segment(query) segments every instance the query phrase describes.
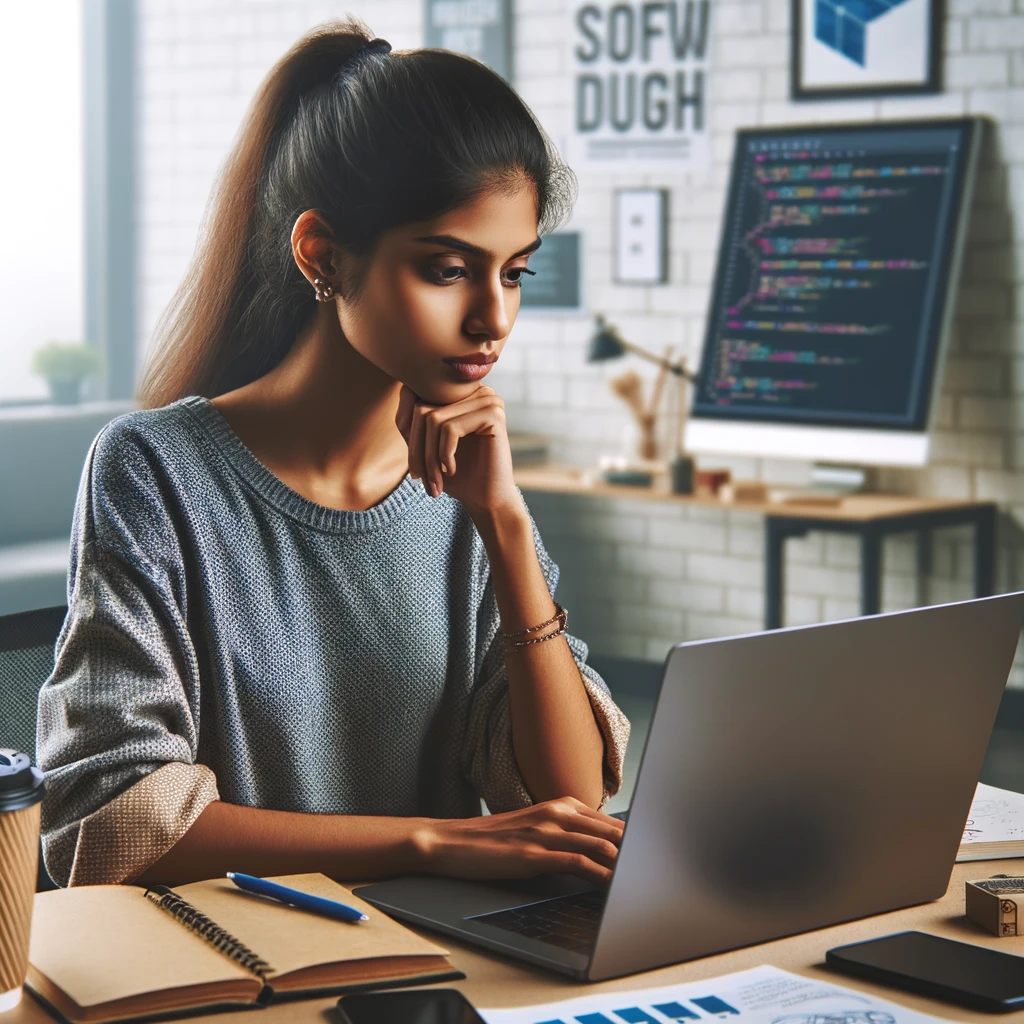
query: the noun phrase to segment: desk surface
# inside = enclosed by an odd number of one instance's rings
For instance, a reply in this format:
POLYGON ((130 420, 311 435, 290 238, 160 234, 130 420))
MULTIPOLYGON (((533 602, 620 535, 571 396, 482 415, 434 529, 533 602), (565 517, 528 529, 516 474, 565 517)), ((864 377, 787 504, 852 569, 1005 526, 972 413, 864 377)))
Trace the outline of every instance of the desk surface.
MULTIPOLYGON (((1024 1011, 997 1017, 834 974, 822 966, 828 948, 907 929, 918 929, 1024 956, 1024 936, 999 939, 989 935, 963 917, 965 881, 999 873, 1018 874, 1024 864, 1020 859, 955 865, 947 895, 935 902, 641 974, 592 985, 575 982, 544 971, 474 950, 460 943, 438 939, 450 949, 452 962, 468 975, 464 981, 455 983, 477 1007, 513 1006, 552 1001, 591 992, 651 987, 712 977, 767 964, 809 976, 827 977, 835 983, 862 990, 942 1018, 963 1021, 1024 1020, 1024 1011)), ((325 1012, 336 1004, 336 998, 286 1003, 266 1008, 258 1017, 261 1023, 303 1021, 331 1024, 338 1018, 325 1012)), ((52 1018, 27 994, 18 1007, 1 1017, 3 1024, 52 1024, 52 1018)), ((250 1019, 233 1012, 197 1018, 210 1024, 243 1024, 250 1019)))
POLYGON ((818 505, 795 501, 744 502, 727 502, 710 495, 680 495, 672 493, 666 477, 656 478, 654 485, 648 487, 606 483, 597 471, 554 464, 541 465, 517 467, 514 472, 515 482, 523 489, 604 497, 678 502, 682 504, 736 511, 743 511, 781 516, 860 522, 932 512, 974 508, 992 504, 988 502, 879 494, 856 494, 843 498, 838 505, 818 505))

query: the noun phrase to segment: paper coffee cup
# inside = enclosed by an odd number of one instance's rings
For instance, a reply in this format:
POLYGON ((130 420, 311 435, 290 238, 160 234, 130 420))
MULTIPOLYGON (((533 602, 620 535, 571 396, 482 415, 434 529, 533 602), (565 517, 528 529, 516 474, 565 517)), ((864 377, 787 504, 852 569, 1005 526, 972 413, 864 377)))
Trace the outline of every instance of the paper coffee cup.
POLYGON ((37 881, 41 803, 44 793, 43 774, 32 765, 27 754, 0 747, 0 1013, 13 1007, 20 1001, 27 968, 33 902, 37 881))

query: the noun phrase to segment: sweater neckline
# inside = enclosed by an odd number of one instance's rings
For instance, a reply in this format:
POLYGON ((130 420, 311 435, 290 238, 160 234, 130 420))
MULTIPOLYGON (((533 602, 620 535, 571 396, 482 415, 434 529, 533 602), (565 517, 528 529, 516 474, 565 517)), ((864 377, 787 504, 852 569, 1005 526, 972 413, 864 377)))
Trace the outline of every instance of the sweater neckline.
POLYGON ((342 510, 323 506, 301 495, 269 470, 241 440, 214 404, 204 396, 187 396, 180 403, 196 416, 221 453, 241 477, 265 500, 298 521, 322 531, 343 533, 371 531, 381 529, 428 499, 421 485, 407 473, 394 490, 378 503, 365 510, 342 510))

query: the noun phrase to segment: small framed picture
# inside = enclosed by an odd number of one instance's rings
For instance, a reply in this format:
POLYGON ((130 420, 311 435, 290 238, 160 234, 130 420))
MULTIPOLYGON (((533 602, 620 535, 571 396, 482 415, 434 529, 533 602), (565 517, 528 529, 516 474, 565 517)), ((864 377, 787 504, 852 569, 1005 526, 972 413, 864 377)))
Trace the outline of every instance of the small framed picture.
POLYGON ((555 314, 579 314, 585 310, 583 287, 585 279, 583 266, 584 246, 581 233, 577 231, 558 231, 544 236, 540 247, 530 257, 529 265, 535 276, 523 278, 519 310, 524 313, 555 314))
POLYGON ((617 284, 649 284, 664 283, 667 279, 667 190, 653 188, 627 188, 615 190, 614 237, 614 279, 617 284))
POLYGON ((482 62, 511 83, 513 70, 513 11, 512 0, 493 0, 483 3, 453 3, 449 0, 424 0, 425 47, 450 50, 470 56, 482 62))
POLYGON ((792 30, 791 67, 791 96, 795 100, 932 93, 939 92, 943 17, 942 0, 791 0, 792 30))

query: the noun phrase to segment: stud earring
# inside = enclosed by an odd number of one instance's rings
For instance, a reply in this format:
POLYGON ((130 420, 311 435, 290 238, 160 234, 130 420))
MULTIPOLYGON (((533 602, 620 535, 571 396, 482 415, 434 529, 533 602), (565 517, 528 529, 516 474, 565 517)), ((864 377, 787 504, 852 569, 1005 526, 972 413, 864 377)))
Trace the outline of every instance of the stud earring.
POLYGON ((313 282, 316 293, 316 300, 322 302, 329 302, 334 296, 334 287, 330 282, 320 277, 316 277, 313 282))

